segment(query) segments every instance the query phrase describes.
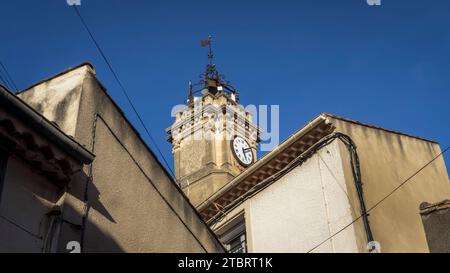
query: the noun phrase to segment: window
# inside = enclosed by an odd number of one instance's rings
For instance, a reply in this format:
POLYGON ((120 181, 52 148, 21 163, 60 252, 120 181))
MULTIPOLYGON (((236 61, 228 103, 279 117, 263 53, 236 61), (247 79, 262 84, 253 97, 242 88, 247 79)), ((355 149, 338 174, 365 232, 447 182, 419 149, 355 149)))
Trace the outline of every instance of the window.
POLYGON ((221 242, 222 242, 229 253, 247 253, 247 244, 246 235, 245 222, 244 215, 242 214, 227 222, 224 226, 218 230, 219 237, 221 242))
POLYGON ((245 232, 238 235, 238 236, 234 238, 226 244, 225 245, 229 253, 245 253, 247 252, 246 247, 246 236, 245 232))

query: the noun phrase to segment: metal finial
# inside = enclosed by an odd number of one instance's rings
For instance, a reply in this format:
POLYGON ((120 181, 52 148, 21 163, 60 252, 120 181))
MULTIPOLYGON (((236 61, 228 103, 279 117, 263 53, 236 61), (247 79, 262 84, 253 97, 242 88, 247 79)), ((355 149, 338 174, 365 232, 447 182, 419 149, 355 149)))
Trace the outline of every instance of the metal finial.
POLYGON ((208 63, 205 70, 204 75, 204 79, 205 81, 209 80, 213 80, 218 81, 220 77, 220 76, 213 62, 214 55, 212 49, 212 36, 210 35, 209 34, 208 39, 202 40, 200 42, 202 47, 204 47, 208 46, 208 63))
POLYGON ((208 37, 208 42, 209 50, 208 54, 209 64, 212 65, 213 65, 213 59, 214 57, 212 49, 212 37, 210 34, 208 37))
MULTIPOLYGON (((203 85, 203 88, 208 88, 209 92, 215 94, 219 91, 227 94, 230 96, 234 92, 235 101, 238 102, 239 96, 235 88, 231 85, 229 81, 225 80, 225 76, 219 73, 216 66, 213 62, 214 56, 212 48, 212 36, 208 34, 208 38, 200 40, 201 47, 208 47, 208 62, 204 71, 203 75, 200 75, 201 78, 203 78, 200 82, 192 85, 194 89, 197 85, 203 85)), ((198 91, 194 91, 193 93, 200 92, 198 91)))
POLYGON ((194 99, 193 98, 193 87, 192 82, 193 81, 189 80, 189 92, 188 99, 188 103, 192 103, 194 99))

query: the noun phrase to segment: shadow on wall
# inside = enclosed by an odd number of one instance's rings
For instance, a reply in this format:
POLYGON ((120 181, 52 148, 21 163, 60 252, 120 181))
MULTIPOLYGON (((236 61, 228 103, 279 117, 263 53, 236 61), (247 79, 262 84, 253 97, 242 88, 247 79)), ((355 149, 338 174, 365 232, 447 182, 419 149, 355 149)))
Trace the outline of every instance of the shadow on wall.
MULTIPOLYGON (((83 172, 75 173, 70 189, 70 194, 64 195, 65 189, 55 185, 46 179, 38 179, 39 176, 31 177, 27 172, 29 168, 21 169, 10 169, 9 175, 12 177, 4 182, 3 186, 0 210, 0 253, 11 253, 68 252, 74 248, 68 246, 68 242, 77 242, 80 246, 84 244, 96 252, 125 252, 117 241, 98 227, 88 219, 83 223, 84 188, 89 177, 83 172), (96 238, 93 242, 82 242, 83 227, 87 227, 89 231, 89 238, 96 238), (62 210, 60 202, 64 202, 62 210), (100 243, 102 245, 91 245, 100 243)), ((94 184, 89 184, 89 209, 95 210, 112 224, 116 223, 112 216, 101 202, 99 191, 94 184)), ((10 167, 22 165, 12 164, 18 161, 10 161, 10 167)))
MULTIPOLYGON (((122 247, 118 244, 117 240, 105 232, 101 229, 87 217, 84 223, 80 225, 71 223, 65 220, 62 220, 61 225, 61 231, 58 244, 59 244, 59 248, 58 252, 69 253, 73 251, 77 251, 76 246, 78 244, 83 252, 119 253, 125 252, 122 247), (101 245, 93 245, 86 237, 96 238, 95 243, 101 242, 101 245), (89 231, 89 236, 86 236, 86 231, 89 231)), ((66 209, 71 211, 77 213, 76 217, 82 218, 83 216, 74 209, 71 204, 66 204, 66 209)), ((94 209, 93 205, 90 209, 94 209)))
POLYGON ((73 185, 69 191, 72 196, 76 198, 79 202, 83 203, 86 198, 86 194, 85 189, 88 188, 87 202, 88 204, 88 210, 94 209, 111 222, 116 223, 115 219, 113 217, 102 203, 100 200, 100 192, 96 185, 92 181, 88 175, 83 172, 79 172, 75 178, 72 185, 73 185))
POLYGON ((73 201, 65 202, 64 207, 64 220, 61 221, 60 233, 58 243, 58 252, 70 252, 74 249, 72 245, 80 244, 83 252, 124 252, 123 248, 119 245, 116 239, 115 239, 90 220, 89 216, 83 220, 83 209, 74 207, 74 203, 82 207, 84 203, 86 193, 85 192, 86 184, 88 188, 87 201, 88 201, 87 214, 95 210, 113 224, 117 224, 115 220, 100 200, 100 192, 96 186, 84 172, 77 173, 72 182, 72 186, 69 190, 70 196, 67 196, 73 201), (89 238, 95 238, 94 242, 90 242, 89 238), (100 241, 102 245, 98 245, 100 241))

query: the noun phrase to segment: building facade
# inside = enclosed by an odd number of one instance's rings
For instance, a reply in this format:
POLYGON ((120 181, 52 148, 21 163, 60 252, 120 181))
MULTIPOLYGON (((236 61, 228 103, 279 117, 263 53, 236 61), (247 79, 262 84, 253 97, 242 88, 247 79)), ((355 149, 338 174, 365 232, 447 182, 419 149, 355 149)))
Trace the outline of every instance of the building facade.
MULTIPOLYGON (((95 160, 74 174, 70 181, 63 189, 63 198, 57 201, 61 209, 57 228, 52 231, 58 239, 52 247, 53 252, 69 252, 79 244, 81 252, 223 252, 224 248, 155 156, 96 77, 94 68, 89 64, 82 64, 36 84, 18 94, 18 98, 24 102, 70 138, 80 144, 90 153, 95 155, 95 160)), ((0 241, 9 244, 0 251, 16 250, 22 252, 33 251, 21 245, 14 248, 17 238, 13 236, 0 241)), ((1 202, 2 208, 17 206, 17 201, 6 197, 3 191, 1 202)), ((49 194, 53 202, 57 198, 49 194)), ((32 250, 39 253, 39 247, 32 250)), ((39 191, 49 192, 43 188, 39 191)), ((23 211, 24 217, 29 215, 23 211)))
POLYGON ((447 171, 439 145, 435 142, 328 114, 322 114, 252 165, 198 207, 199 211, 230 251, 237 252, 421 252, 430 252, 421 218, 419 206, 423 201, 436 202, 450 198, 450 188, 447 171))
POLYGON ((0 252, 56 252, 59 239, 59 230, 61 222, 62 205, 65 195, 65 190, 85 166, 91 165, 94 155, 59 128, 6 89, 0 86, 0 252))

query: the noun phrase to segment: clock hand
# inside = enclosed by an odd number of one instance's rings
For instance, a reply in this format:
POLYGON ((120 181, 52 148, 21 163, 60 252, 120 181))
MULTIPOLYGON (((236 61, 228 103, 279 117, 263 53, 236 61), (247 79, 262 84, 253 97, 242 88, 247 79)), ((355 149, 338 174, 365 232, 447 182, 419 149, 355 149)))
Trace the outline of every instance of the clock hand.
POLYGON ((242 148, 242 151, 245 158, 247 161, 247 155, 244 148, 242 148))

